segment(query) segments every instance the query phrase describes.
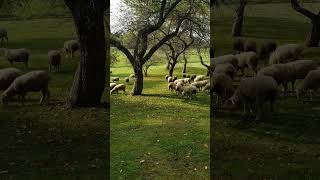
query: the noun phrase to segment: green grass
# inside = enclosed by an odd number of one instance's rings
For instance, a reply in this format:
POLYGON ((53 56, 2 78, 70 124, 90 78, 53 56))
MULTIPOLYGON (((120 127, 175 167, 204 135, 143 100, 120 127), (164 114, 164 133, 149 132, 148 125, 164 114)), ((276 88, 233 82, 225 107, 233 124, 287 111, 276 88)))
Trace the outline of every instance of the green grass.
MULTIPOLYGON (((197 95, 197 99, 193 100, 187 100, 176 95, 168 91, 165 76, 168 72, 165 68, 165 60, 163 57, 163 62, 150 68, 149 72, 149 76, 144 78, 144 88, 142 96, 133 96, 129 95, 133 82, 128 83, 126 94, 116 94, 111 96, 111 178, 116 179, 209 179, 209 95, 201 92, 197 95)), ((112 76, 120 77, 120 82, 123 83, 123 78, 129 76, 132 72, 132 67, 124 57, 118 63, 112 66, 112 76)), ((199 62, 198 56, 192 54, 189 56, 188 73, 193 74, 205 74, 206 70, 199 62)), ((182 78, 182 64, 178 64, 174 74, 182 78)))
MULTIPOLYGON (((81 177, 81 179, 106 179, 106 143, 105 135, 107 111, 102 108, 78 109, 69 110, 65 106, 78 60, 78 56, 74 59, 64 58, 62 64, 61 71, 50 74, 51 78, 50 86, 51 96, 51 102, 47 105, 41 107, 38 103, 40 97, 40 93, 28 93, 25 107, 16 102, 11 102, 9 107, 0 107, 0 122, 1 126, 0 135, 0 139, 2 143, 0 147, 0 179, 75 179, 81 177)), ((63 41, 76 38, 74 26, 71 19, 42 19, 40 20, 16 21, 14 20, 0 21, 0 26, 8 29, 9 35, 9 48, 28 48, 31 53, 29 70, 40 69, 48 69, 48 63, 47 52, 51 49, 60 49, 63 45, 63 41)), ((2 57, 0 59, 0 68, 10 67, 9 63, 2 57)), ((22 70, 24 66, 18 63, 14 65, 22 70)))
MULTIPOLYGON (((215 175, 227 179, 231 176, 236 179, 318 179, 320 170, 318 165, 320 160, 319 152, 320 148, 319 144, 320 140, 320 125, 319 116, 320 100, 319 93, 317 98, 312 102, 306 100, 298 103, 293 94, 289 97, 279 99, 276 104, 277 109, 275 114, 266 116, 261 122, 247 123, 242 122, 248 118, 242 117, 240 111, 218 110, 214 117, 215 128, 213 136, 214 153, 212 159, 214 163, 212 169, 215 175)), ((303 42, 311 27, 308 19, 293 11, 289 3, 285 4, 269 4, 248 5, 244 22, 243 36, 260 42, 264 39, 274 39, 279 44, 303 42)), ((213 42, 215 46, 217 55, 232 53, 232 39, 231 35, 232 19, 232 14, 230 9, 222 9, 215 12, 213 25, 214 37, 213 42)), ((320 48, 309 48, 304 53, 305 59, 312 59, 320 61, 320 48)), ((312 8, 314 11, 320 8, 320 3, 313 3, 312 8)), ((310 4, 305 4, 306 7, 310 8, 310 4)))

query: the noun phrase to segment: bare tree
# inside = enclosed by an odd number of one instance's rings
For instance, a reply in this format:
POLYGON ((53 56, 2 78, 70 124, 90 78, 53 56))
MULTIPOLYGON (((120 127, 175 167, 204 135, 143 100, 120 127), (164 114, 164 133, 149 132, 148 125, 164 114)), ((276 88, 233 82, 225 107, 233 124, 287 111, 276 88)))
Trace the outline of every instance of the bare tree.
POLYGON ((307 39, 306 40, 306 46, 311 47, 318 47, 320 39, 320 11, 316 14, 306 9, 301 6, 298 0, 291 0, 291 4, 294 10, 302 14, 310 19, 312 24, 312 29, 307 39))
POLYGON ((232 31, 233 36, 241 36, 243 24, 244 13, 247 2, 247 0, 240 0, 239 6, 236 10, 235 14, 235 18, 233 26, 232 31))
POLYGON ((66 5, 71 11, 75 24, 80 43, 81 53, 80 61, 76 71, 72 88, 70 94, 70 104, 73 106, 94 106, 99 105, 104 91, 106 75, 105 69, 106 65, 106 48, 104 22, 104 14, 109 6, 108 0, 64 0, 66 5))

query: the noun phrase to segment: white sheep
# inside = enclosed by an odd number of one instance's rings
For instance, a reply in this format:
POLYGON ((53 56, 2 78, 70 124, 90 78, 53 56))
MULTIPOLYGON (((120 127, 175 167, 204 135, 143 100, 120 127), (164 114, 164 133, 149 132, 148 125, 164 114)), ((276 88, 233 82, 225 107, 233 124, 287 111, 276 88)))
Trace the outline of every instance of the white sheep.
POLYGON ((113 82, 117 82, 121 79, 118 77, 111 77, 111 81, 113 82))
POLYGON ((197 88, 195 86, 189 85, 187 86, 182 86, 182 96, 186 97, 187 98, 191 99, 195 96, 197 92, 197 88))
POLYGON ((210 58, 210 66, 214 66, 213 67, 219 64, 223 64, 228 63, 232 64, 237 70, 238 68, 238 60, 236 56, 231 54, 226 55, 220 56, 214 58, 210 58))
POLYGON ((271 40, 265 40, 264 42, 263 40, 261 47, 260 46, 260 51, 259 53, 261 58, 264 57, 268 56, 273 52, 275 51, 277 47, 277 43, 275 41, 271 40))
POLYGON ((118 84, 116 83, 110 83, 109 88, 110 86, 110 90, 111 90, 118 84))
POLYGON ((305 93, 303 92, 309 91, 310 97, 311 102, 312 100, 313 92, 316 92, 320 87, 320 69, 316 69, 309 72, 302 82, 298 87, 296 91, 297 98, 299 101, 300 95, 305 93))
POLYGON ((67 56, 68 54, 72 56, 70 57, 73 58, 75 52, 80 50, 80 44, 78 40, 69 40, 65 42, 64 45, 63 49, 64 53, 66 53, 67 56))
POLYGON ((201 81, 206 79, 206 76, 204 75, 199 75, 194 78, 194 82, 201 81))
POLYGON ((8 61, 10 62, 11 66, 13 66, 13 62, 20 62, 24 63, 26 68, 28 68, 28 63, 30 54, 28 50, 24 48, 20 48, 22 49, 1 49, 1 50, 8 61))
POLYGON ((61 63, 61 55, 60 51, 55 50, 51 50, 48 52, 49 64, 49 71, 50 71, 53 70, 51 71, 59 70, 61 63))
POLYGON ((120 92, 118 91, 123 91, 125 94, 126 85, 124 84, 119 84, 115 86, 110 92, 111 94, 116 93, 120 92))
POLYGON ((6 90, 17 77, 23 74, 19 69, 13 68, 4 68, 6 69, 1 69, 0 72, 0 88, 1 92, 2 90, 6 90))
POLYGON ((263 105, 266 101, 270 103, 270 111, 273 112, 274 108, 274 103, 276 99, 277 93, 277 84, 275 80, 271 77, 267 76, 264 76, 260 75, 262 76, 257 76, 249 78, 243 78, 241 81, 239 86, 233 95, 229 100, 235 105, 239 102, 243 104, 243 113, 247 115, 247 108, 251 109, 252 110, 254 106, 257 109, 256 120, 260 120, 262 118, 263 112, 263 105))
POLYGON ((41 91, 42 95, 40 102, 42 104, 45 100, 49 101, 50 93, 48 87, 50 78, 48 72, 39 70, 37 71, 32 71, 22 75, 16 78, 12 83, 2 94, 2 101, 4 105, 7 105, 9 101, 13 96, 18 95, 19 99, 20 100, 23 105, 24 103, 26 94, 29 92, 37 92, 41 91))
POLYGON ((245 68, 249 68, 256 73, 257 72, 258 58, 257 53, 252 51, 248 52, 244 52, 236 55, 236 56, 238 60, 238 66, 242 73, 243 75, 244 73, 245 68))
POLYGON ((234 92, 233 82, 231 78, 228 75, 220 73, 212 73, 210 81, 210 87, 213 93, 214 92, 217 96, 218 98, 216 102, 217 104, 221 101, 219 100, 220 98, 222 103, 223 102, 232 96, 234 92))
POLYGON ((133 79, 134 77, 135 79, 135 74, 130 74, 129 78, 133 79))
POLYGON ((176 86, 177 86, 174 82, 170 82, 168 85, 168 89, 171 91, 172 91, 176 90, 176 86))
POLYGON ((299 59, 300 56, 301 58, 301 55, 304 49, 304 45, 298 44, 285 44, 287 45, 280 46, 272 53, 269 59, 269 63, 272 64, 278 64, 290 62, 299 59))
POLYGON ((171 77, 168 77, 167 81, 169 82, 167 83, 174 82, 173 77, 169 76, 171 77))
POLYGON ((211 88, 210 83, 208 83, 205 85, 206 86, 202 88, 202 91, 206 93, 209 93, 210 91, 210 86, 211 88))
POLYGON ((213 73, 221 73, 227 75, 232 79, 234 79, 235 73, 236 75, 236 70, 233 65, 232 65, 229 63, 225 63, 223 64, 219 64, 215 66, 213 73))

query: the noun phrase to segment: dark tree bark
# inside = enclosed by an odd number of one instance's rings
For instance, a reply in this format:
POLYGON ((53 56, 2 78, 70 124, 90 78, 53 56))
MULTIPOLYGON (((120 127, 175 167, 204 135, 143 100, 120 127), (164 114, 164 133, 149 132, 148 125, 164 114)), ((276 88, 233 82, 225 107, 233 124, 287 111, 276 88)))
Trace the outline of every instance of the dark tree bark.
POLYGON ((236 10, 235 14, 235 18, 232 31, 233 36, 238 37, 236 36, 241 36, 243 24, 244 13, 247 2, 247 0, 240 0, 240 2, 239 6, 236 10))
POLYGON ((81 55, 79 64, 75 74, 73 85, 70 94, 70 106, 84 106, 86 107, 99 105, 104 91, 106 74, 105 69, 106 55, 106 51, 104 21, 104 12, 106 11, 108 4, 108 0, 94 0, 90 1, 84 0, 65 0, 66 5, 68 6, 72 14, 76 27, 81 49, 81 55))
POLYGON ((184 61, 183 69, 182 73, 185 74, 187 73, 187 63, 188 63, 187 59, 185 55, 185 53, 183 53, 183 57, 184 61))
POLYGON ((309 35, 306 40, 306 46, 309 47, 317 47, 319 46, 320 38, 320 11, 316 14, 306 9, 301 6, 298 0, 291 0, 291 4, 294 10, 302 14, 310 19, 312 24, 312 29, 309 35))
POLYGON ((174 61, 170 64, 169 75, 169 76, 173 76, 174 69, 177 63, 177 59, 173 59, 172 61, 174 61))

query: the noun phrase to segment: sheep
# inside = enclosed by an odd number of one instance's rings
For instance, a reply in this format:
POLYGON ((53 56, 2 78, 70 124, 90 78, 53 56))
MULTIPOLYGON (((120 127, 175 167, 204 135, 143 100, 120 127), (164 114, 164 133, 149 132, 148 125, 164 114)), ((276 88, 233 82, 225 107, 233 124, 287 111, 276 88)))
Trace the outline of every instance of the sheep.
POLYGON ((135 74, 130 74, 129 78, 133 79, 134 77, 135 79, 135 74))
POLYGON ((233 49, 240 53, 241 52, 247 52, 252 51, 257 52, 257 43, 255 41, 241 38, 235 38, 233 41, 233 49))
POLYGON ((175 89, 177 94, 178 95, 182 94, 182 92, 184 84, 181 82, 177 82, 179 83, 175 83, 176 85, 175 89))
POLYGON ((268 56, 273 52, 275 51, 277 47, 277 43, 275 41, 271 40, 267 40, 263 42, 260 48, 260 53, 259 51, 260 58, 262 58, 268 56))
POLYGON ((203 89, 202 90, 203 92, 208 93, 210 92, 210 86, 211 88, 210 83, 207 83, 203 89))
POLYGON ((168 77, 167 81, 169 82, 167 83, 174 82, 173 77, 168 77))
POLYGON ((234 79, 234 77, 236 73, 236 68, 235 70, 234 66, 229 63, 224 63, 226 64, 218 64, 215 68, 213 72, 216 73, 222 73, 227 75, 232 79, 234 79))
POLYGON ((38 71, 32 71, 22 75, 16 78, 8 88, 3 92, 1 96, 2 98, 2 104, 7 105, 9 101, 13 96, 18 95, 18 98, 21 102, 23 106, 24 103, 26 94, 29 92, 37 92, 41 91, 42 95, 41 99, 40 100, 40 104, 42 104, 45 100, 49 101, 50 95, 49 89, 48 87, 50 78, 48 72, 40 70, 36 70, 38 71))
POLYGON ((213 92, 218 96, 217 105, 219 102, 219 97, 222 101, 222 102, 226 100, 232 96, 234 92, 233 82, 231 78, 228 75, 219 73, 212 73, 210 81, 210 87, 212 91, 213 92))
POLYGON ((110 87, 109 85, 110 89, 111 90, 118 84, 114 83, 110 83, 110 87))
POLYGON ((298 44, 285 44, 287 45, 280 46, 270 55, 269 62, 271 64, 276 64, 285 63, 299 59, 304 49, 304 45, 298 44))
POLYGON ((126 85, 124 84, 119 84, 115 86, 110 92, 112 94, 116 92, 117 94, 120 90, 121 91, 125 92, 126 85))
POLYGON ((294 85, 296 80, 299 79, 304 79, 308 72, 317 68, 318 64, 315 62, 311 60, 299 60, 284 64, 275 64, 264 68, 259 71, 258 74, 259 75, 271 76, 272 77, 276 80, 279 85, 281 84, 284 88, 284 94, 285 96, 288 88, 286 83, 291 82, 292 86, 292 91, 294 91, 294 85))
POLYGON ((8 45, 9 38, 8 40, 8 34, 6 29, 2 28, 0 28, 0 40, 2 45, 5 40, 8 45))
POLYGON ((51 50, 48 52, 49 62, 49 71, 54 70, 52 71, 59 70, 61 63, 61 55, 60 51, 55 50, 51 50))
POLYGON ((195 81, 193 80, 195 79, 197 75, 194 74, 190 76, 191 81, 195 81))
POLYGON ((252 52, 257 52, 257 43, 255 41, 251 40, 246 40, 244 43, 244 51, 247 52, 254 51, 252 52))
POLYGON ((8 61, 10 62, 11 66, 13 66, 13 62, 20 62, 24 63, 26 68, 28 68, 28 64, 29 58, 30 55, 28 50, 24 48, 20 48, 22 49, 1 49, 1 50, 8 61))
POLYGON ((126 83, 129 83, 130 78, 129 77, 125 77, 124 80, 126 83))
POLYGON ((80 44, 78 40, 69 40, 65 42, 64 45, 63 49, 64 53, 66 53, 67 56, 68 54, 72 56, 70 57, 73 58, 75 52, 79 50, 80 50, 80 44))
POLYGON ((197 81, 190 84, 193 86, 194 86, 200 90, 202 89, 202 87, 206 86, 209 82, 209 80, 203 80, 201 81, 197 81))
POLYGON ((0 90, 3 91, 1 90, 6 90, 11 84, 15 79, 21 75, 22 75, 22 71, 18 70, 20 69, 12 68, 4 68, 6 69, 1 69, 0 72, 0 90))
POLYGON ((172 91, 176 90, 176 86, 177 86, 174 82, 170 82, 168 85, 168 89, 171 91, 172 91))
POLYGON ((260 120, 262 118, 263 112, 263 104, 266 102, 270 102, 270 111, 273 112, 274 108, 274 103, 276 99, 277 93, 277 83, 272 77, 266 76, 260 75, 262 76, 257 76, 249 78, 244 78, 240 81, 240 85, 229 100, 235 105, 236 103, 241 102, 243 105, 244 110, 243 113, 247 115, 247 109, 248 107, 251 111, 250 104, 251 106, 252 107, 256 107, 257 112, 256 116, 256 120, 260 120))
POLYGON ((111 77, 111 81, 113 82, 117 82, 121 79, 118 77, 111 77))
POLYGON ((231 54, 227 55, 219 56, 218 57, 212 58, 210 60, 210 66, 216 67, 215 66, 218 64, 222 64, 229 63, 233 65, 237 70, 238 68, 238 61, 237 57, 231 54))
POLYGON ((172 76, 166 75, 165 78, 167 81, 169 77, 170 77, 172 76))
POLYGON ((173 76, 173 81, 177 80, 177 76, 173 76))
POLYGON ((189 85, 187 86, 182 86, 182 96, 185 96, 186 98, 193 99, 191 98, 195 96, 197 92, 197 88, 195 86, 189 85))
POLYGON ((309 72, 302 82, 298 87, 296 91, 296 95, 298 100, 299 100, 301 93, 302 95, 305 91, 309 90, 310 98, 311 102, 312 100, 313 92, 316 92, 320 87, 320 69, 316 69, 309 72))
POLYGON ((200 76, 196 76, 194 79, 194 82, 201 81, 207 78, 205 77, 207 76, 202 75, 198 75, 200 76))
POLYGON ((252 51, 248 52, 246 52, 238 54, 236 56, 238 60, 238 66, 242 73, 242 75, 244 75, 244 71, 247 66, 249 68, 256 73, 257 72, 258 58, 257 53, 252 51))

